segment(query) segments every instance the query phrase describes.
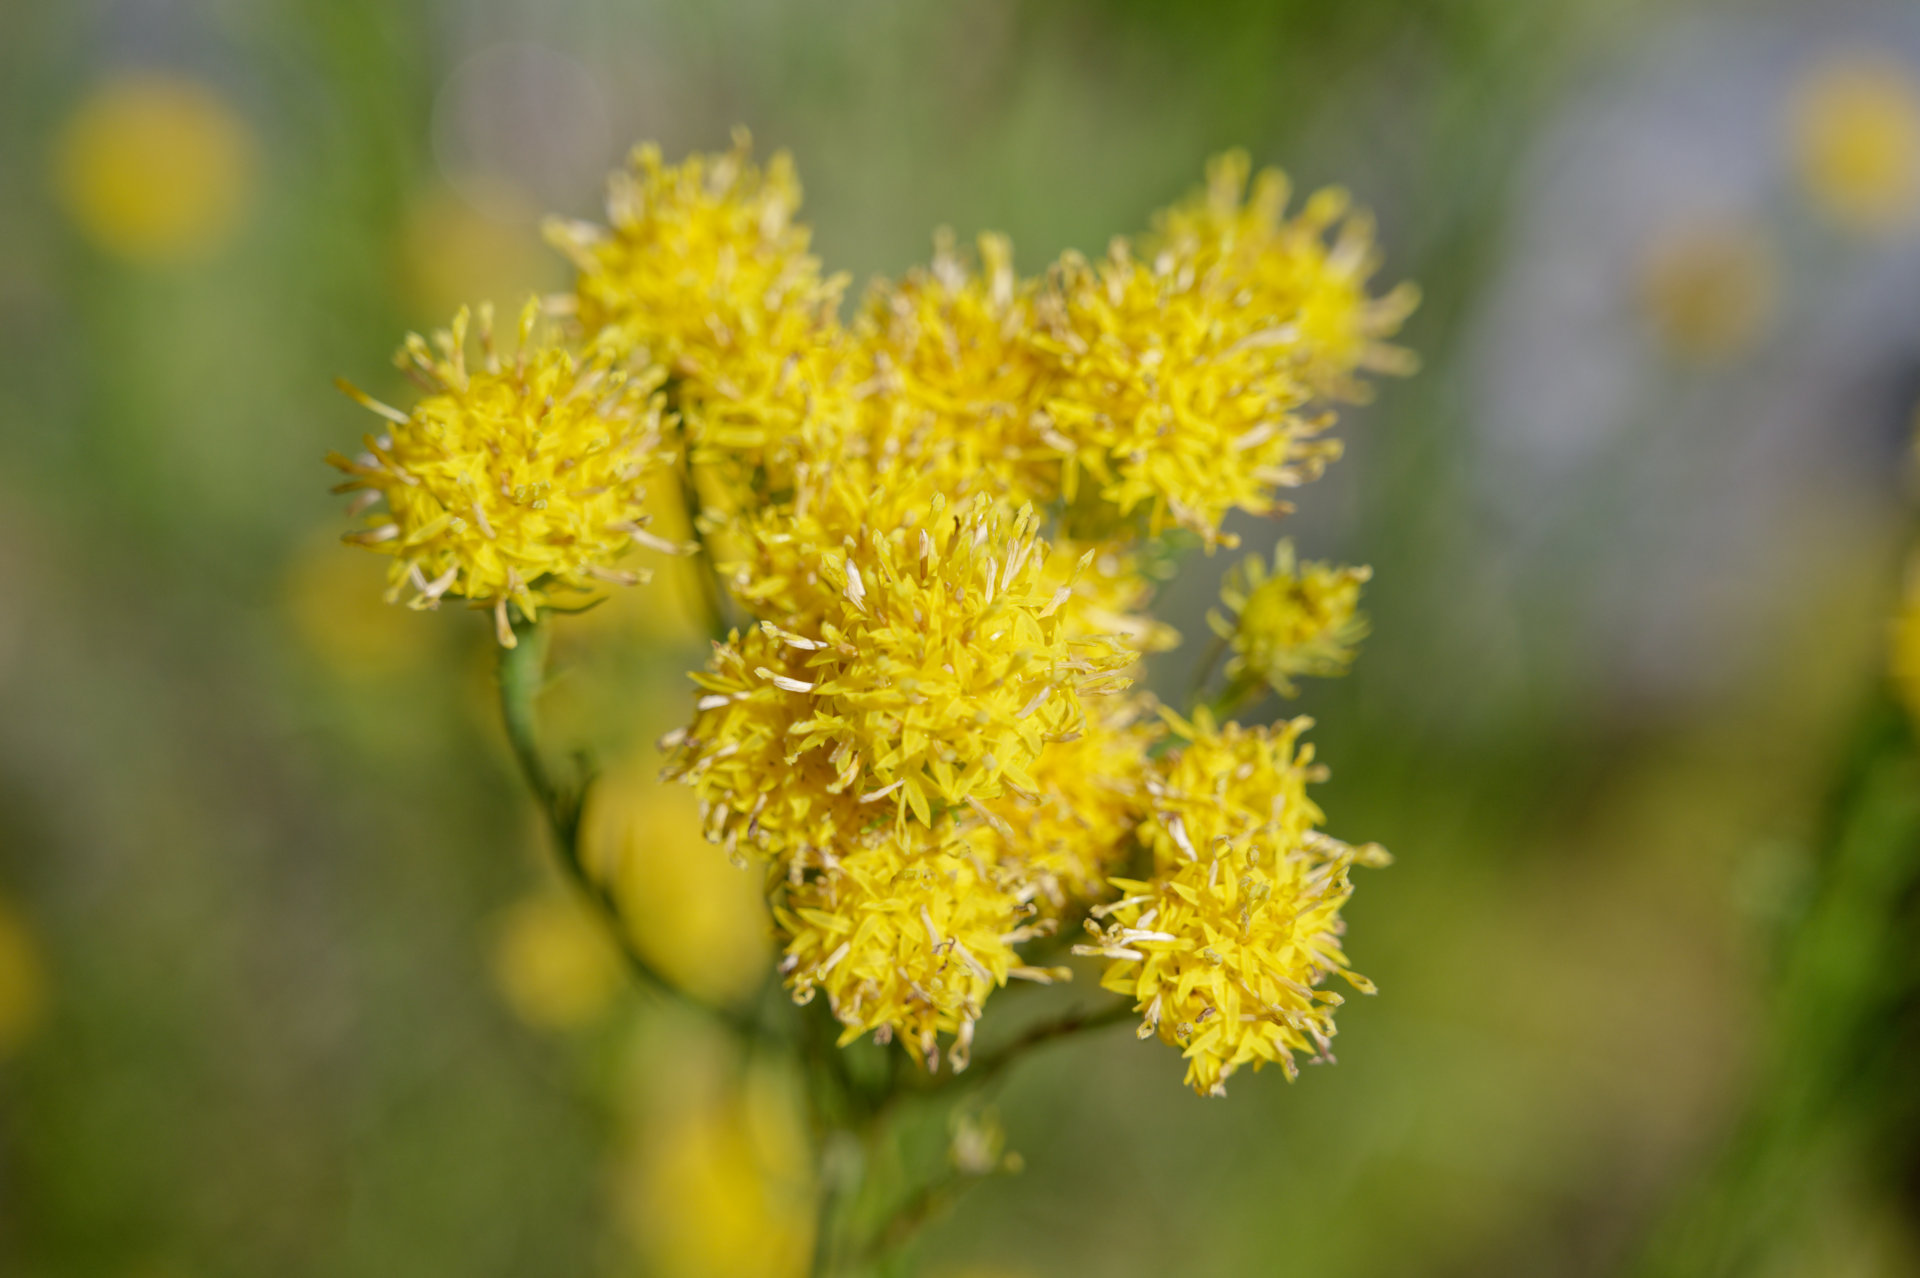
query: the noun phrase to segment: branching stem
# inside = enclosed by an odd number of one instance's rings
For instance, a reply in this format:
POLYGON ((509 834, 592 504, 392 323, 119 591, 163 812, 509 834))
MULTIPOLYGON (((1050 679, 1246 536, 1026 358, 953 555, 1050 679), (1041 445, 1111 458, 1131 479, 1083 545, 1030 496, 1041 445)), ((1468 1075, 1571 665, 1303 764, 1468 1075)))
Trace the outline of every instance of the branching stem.
POLYGON ((635 946, 611 890, 584 863, 580 835, 585 796, 594 778, 584 761, 572 779, 557 775, 539 741, 537 701, 545 681, 549 634, 543 622, 522 620, 514 623, 515 647, 499 649, 498 678, 503 724, 519 768, 546 819, 559 863, 569 878, 595 908, 634 975, 649 988, 714 1019, 748 1040, 760 1033, 756 1020, 735 1010, 702 999, 667 977, 635 946))

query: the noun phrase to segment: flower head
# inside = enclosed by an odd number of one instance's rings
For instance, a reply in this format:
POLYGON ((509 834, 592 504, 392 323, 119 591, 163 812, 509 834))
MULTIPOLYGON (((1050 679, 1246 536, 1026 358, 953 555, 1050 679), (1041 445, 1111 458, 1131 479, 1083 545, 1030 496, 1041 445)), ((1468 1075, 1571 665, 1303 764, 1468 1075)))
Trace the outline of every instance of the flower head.
POLYGON ((1369 567, 1337 567, 1321 561, 1297 562, 1292 542, 1284 539, 1276 548, 1272 570, 1256 555, 1229 571, 1221 596, 1233 617, 1210 612, 1209 625, 1233 650, 1226 672, 1231 681, 1267 683, 1285 697, 1298 694, 1293 679, 1302 676, 1325 677, 1345 674, 1368 625, 1357 609, 1362 585, 1372 576, 1369 567))
POLYGON ((1035 904, 1043 915, 1057 919, 1075 903, 1097 900, 1107 895, 1109 877, 1122 871, 1138 844, 1135 831, 1151 813, 1147 791, 1148 753, 1160 735, 1158 721, 1142 716, 1143 702, 1115 697, 1105 712, 1090 716, 1085 730, 1074 739, 1047 745, 1032 768, 1037 785, 1032 793, 1007 795, 991 807, 989 827, 980 836, 1001 864, 1033 888, 1035 904))
POLYGON ((876 454, 913 453, 952 499, 983 492, 1015 504, 1051 502, 1060 493, 1062 453, 1040 413, 1052 367, 1032 341, 1036 285, 1015 276, 1010 242, 1003 236, 988 233, 979 237, 977 267, 942 233, 930 268, 911 272, 901 282, 877 285, 869 296, 857 331, 862 365, 861 427, 868 449, 876 454))
POLYGON ((1368 294, 1368 282, 1381 264, 1369 214, 1352 211, 1349 195, 1339 187, 1317 190, 1291 219, 1285 215, 1291 185, 1279 170, 1264 169, 1249 182, 1250 157, 1236 149, 1210 160, 1203 190, 1160 215, 1145 250, 1235 289, 1246 314, 1238 323, 1254 326, 1257 341, 1294 365, 1317 398, 1356 401, 1367 397, 1359 373, 1406 374, 1417 365, 1411 353, 1388 342, 1418 303, 1418 289, 1404 282, 1376 298, 1368 294))
POLYGON ((650 472, 671 459, 662 445, 657 371, 634 372, 607 359, 583 357, 537 332, 538 306, 530 302, 521 316, 518 352, 506 360, 493 347, 490 307, 478 312, 483 361, 476 367, 467 362, 468 313, 463 309, 432 344, 412 335, 397 359, 430 393, 409 412, 400 412, 347 387, 350 394, 390 422, 385 435, 365 437, 366 452, 353 460, 335 453, 328 460, 351 477, 337 488, 386 505, 346 539, 393 557, 392 597, 411 584, 416 607, 431 607, 447 595, 495 608, 502 644, 513 646, 505 607, 510 600, 528 618, 557 599, 591 596, 605 584, 631 584, 641 576, 613 565, 637 540, 672 549, 646 533, 645 485, 650 472))
POLYGON ((836 376, 839 326, 835 313, 845 278, 821 279, 818 261, 808 252, 809 232, 795 219, 802 193, 789 156, 778 152, 763 168, 753 162, 749 135, 739 130, 731 150, 667 166, 652 144, 636 149, 630 170, 615 175, 608 186, 608 228, 563 221, 549 222, 548 237, 578 268, 575 295, 580 322, 596 344, 638 351, 667 370, 696 462, 712 468, 730 506, 750 505, 755 495, 754 470, 778 458, 787 441, 820 419, 816 402, 836 376))
POLYGON ((1141 832, 1153 850, 1155 873, 1147 880, 1114 879, 1123 899, 1095 910, 1106 926, 1089 924, 1097 940, 1074 951, 1111 959, 1102 985, 1132 997, 1144 1017, 1141 1032, 1180 1047, 1188 1061, 1187 1084, 1203 1094, 1222 1094, 1225 1079, 1242 1065, 1277 1063, 1293 1076, 1295 1051, 1327 1058, 1339 995, 1316 988, 1329 972, 1338 972, 1357 989, 1371 993, 1372 985, 1350 971, 1340 940, 1344 927, 1338 913, 1350 894, 1349 866, 1385 863, 1385 853, 1374 847, 1355 849, 1316 831, 1322 813, 1305 795, 1305 786, 1324 775, 1297 739, 1310 722, 1299 718, 1272 729, 1218 728, 1203 714, 1190 723, 1170 714, 1166 717, 1187 744, 1157 759, 1146 784, 1155 814, 1141 832))
POLYGON ((780 892, 774 913, 788 939, 782 969, 801 1001, 824 989, 846 1042, 876 1030, 883 1040, 898 1036, 930 1070, 938 1062, 937 1035, 954 1034, 950 1063, 964 1068, 975 1022, 988 995, 1021 966, 1012 946, 1027 935, 1020 922, 1029 913, 1017 880, 971 849, 949 823, 938 827, 904 826, 809 869, 794 865, 794 881, 780 892))
POLYGON ((1405 371, 1407 357, 1381 340, 1397 328, 1416 300, 1404 287, 1375 300, 1364 289, 1376 263, 1368 221, 1345 217, 1345 196, 1323 191, 1294 220, 1281 219, 1286 183, 1276 174, 1264 174, 1251 202, 1244 201, 1246 157, 1234 154, 1214 163, 1207 192, 1165 214, 1142 254, 1120 239, 1097 265, 1071 253, 1062 259, 1040 301, 1036 343, 1057 364, 1044 406, 1057 444, 1068 456, 1062 491, 1073 501, 1083 473, 1102 499, 1123 514, 1143 510, 1151 533, 1176 524, 1212 545, 1235 542, 1219 525, 1231 509, 1265 514, 1283 509, 1274 490, 1310 481, 1340 454, 1338 444, 1319 437, 1332 420, 1323 402, 1361 397, 1360 371, 1405 371))
POLYGON ((774 851, 783 834, 812 842, 869 825, 874 812, 931 826, 938 810, 971 808, 1012 791, 1033 793, 1031 768, 1044 745, 1083 731, 1087 698, 1123 689, 1134 654, 1115 638, 1073 632, 1061 612, 1071 587, 1043 588, 1047 549, 1031 510, 1011 515, 984 499, 952 512, 936 499, 924 524, 891 529, 873 528, 806 563, 808 604, 788 627, 771 621, 716 648, 714 668, 695 678, 705 691, 695 723, 678 742, 674 770, 701 790, 717 838, 737 814, 762 846, 774 851))
POLYGON ((98 245, 123 258, 145 264, 169 264, 201 256, 225 240, 243 214, 253 188, 255 139, 246 123, 214 88, 194 80, 146 73, 115 77, 89 96, 66 125, 59 140, 57 180, 63 200, 80 228, 98 245))
POLYGON ((1797 88, 1790 115, 1794 155, 1804 189, 1818 211, 1841 229, 1864 233, 1888 232, 1911 223, 1920 209, 1920 80, 1909 63, 1874 52, 1840 55, 1815 67, 1797 88))

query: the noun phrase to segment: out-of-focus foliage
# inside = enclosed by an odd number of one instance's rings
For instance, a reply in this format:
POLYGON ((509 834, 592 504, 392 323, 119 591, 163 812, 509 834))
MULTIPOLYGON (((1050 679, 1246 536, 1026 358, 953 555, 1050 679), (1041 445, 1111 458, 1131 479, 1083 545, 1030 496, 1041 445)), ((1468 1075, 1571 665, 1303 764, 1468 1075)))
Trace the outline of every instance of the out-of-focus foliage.
MULTIPOLYGON (((380 566, 334 546, 323 456, 366 428, 332 377, 385 366, 393 334, 443 323, 457 304, 565 286, 566 264, 541 244, 535 210, 601 219, 599 175, 641 136, 675 154, 721 147, 735 123, 803 158, 815 252, 865 279, 927 257, 927 226, 1008 231, 1024 271, 1142 220, 1185 188, 1194 157, 1238 145, 1311 186, 1339 178, 1382 217, 1383 279, 1419 278, 1426 298, 1403 339, 1428 366, 1342 428, 1351 449, 1291 521, 1233 520, 1250 554, 1290 536, 1304 559, 1373 564, 1366 657, 1349 680, 1300 687, 1336 780, 1316 797, 1342 830, 1392 846, 1399 862, 1351 904, 1357 964, 1383 991, 1343 1010, 1340 1064, 1237 1079, 1225 1104, 1182 1096, 1172 1054, 1128 1041, 1054 1048, 1005 1082, 1000 1116, 1026 1171, 983 1184, 929 1231, 912 1258, 926 1274, 1589 1274, 1735 1254, 1756 1273, 1917 1273, 1911 948, 1886 894, 1911 850, 1904 763, 1859 769, 1858 707, 1878 690, 1907 536, 1902 486, 1920 369, 1916 19, 1898 4, 1282 3, 439 4, 23 5, 0 16, 0 915, 0 1273, 338 1275, 795 1272, 809 1244, 806 1119, 778 1060, 736 1061, 585 956, 494 727, 489 627, 459 607, 422 615, 378 604, 380 566)), ((690 836, 651 755, 704 654, 698 582, 663 560, 654 579, 564 622, 548 704, 555 732, 620 763, 602 799, 603 856, 640 870, 637 912, 711 957, 683 974, 752 1007, 770 944, 754 878, 690 836)), ((1169 588, 1168 619, 1200 639, 1228 555, 1169 588)), ((881 1166, 938 1164, 950 1134, 911 1129, 881 1166)), ((1177 698, 1204 643, 1147 661, 1153 686, 1177 698)))

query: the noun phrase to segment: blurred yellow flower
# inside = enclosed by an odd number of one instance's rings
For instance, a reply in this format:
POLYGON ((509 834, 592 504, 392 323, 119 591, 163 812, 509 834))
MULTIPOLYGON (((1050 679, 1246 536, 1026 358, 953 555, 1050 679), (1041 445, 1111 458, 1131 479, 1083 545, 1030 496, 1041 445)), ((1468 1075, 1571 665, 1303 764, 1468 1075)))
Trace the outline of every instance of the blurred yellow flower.
POLYGON ((643 1111, 618 1188, 628 1229, 648 1271, 686 1278, 794 1278, 805 1272, 812 1242, 814 1208, 809 1144, 798 1101, 786 1079, 763 1068, 747 1070, 739 1088, 655 1087, 649 1090, 660 1099, 643 1111))
POLYGON ((498 988, 511 1009, 527 1024, 544 1029, 568 1029, 588 1023, 607 1008, 627 977, 623 965, 603 923, 574 897, 542 890, 513 905, 501 920, 493 954, 493 971, 498 988))
POLYGON ((1671 226, 1651 243, 1640 265, 1640 298, 1644 319, 1664 348, 1683 359, 1704 363, 1722 361, 1744 353, 1765 334, 1776 313, 1778 265, 1773 245, 1763 229, 1731 216, 1671 226))
POLYGON ((1801 182, 1817 210, 1844 230, 1860 233, 1884 233, 1911 224, 1920 208, 1920 79, 1907 61, 1876 51, 1862 50, 1834 55, 1808 72, 1797 87, 1790 108, 1791 143, 1801 182))
POLYGON ((139 263, 164 264, 204 255, 218 246, 235 226, 252 191, 255 142, 249 127, 220 95, 204 83, 164 74, 134 73, 104 81, 74 112, 56 142, 56 181, 61 198, 83 233, 102 249, 139 263))
POLYGON ((735 1002, 750 994, 767 974, 772 952, 770 925, 761 876, 738 869, 702 835, 697 798, 685 788, 658 780, 658 759, 650 750, 603 775, 590 792, 581 835, 585 866, 614 890, 633 945, 671 980, 705 999, 735 1002))
POLYGON ((1209 613, 1209 624, 1234 652, 1226 670, 1229 680, 1267 684, 1286 697, 1298 694, 1293 679, 1300 676, 1327 677, 1345 674, 1353 659, 1356 645, 1367 634, 1367 623, 1357 610, 1362 585, 1371 578, 1367 567, 1335 567, 1322 561, 1298 563, 1291 540, 1282 540, 1275 549, 1272 570, 1256 555, 1228 572, 1221 600, 1232 612, 1231 619, 1216 612, 1209 613))
POLYGON ((513 298, 551 291, 564 283, 564 270, 554 261, 539 233, 536 216, 530 212, 521 224, 481 212, 448 187, 435 187, 417 196, 407 214, 398 246, 402 282, 413 312, 427 316, 444 316, 471 298, 513 298))
POLYGON ((434 649, 433 635, 410 612, 380 599, 380 565, 362 556, 340 554, 337 538, 328 536, 296 549, 285 570, 282 601, 286 620, 301 643, 336 673, 345 676, 390 674, 417 667, 434 649))
POLYGON ((44 1015, 46 999, 44 970, 37 945, 24 918, 5 901, 0 899, 0 1060, 7 1058, 20 1048, 38 1027, 44 1015))

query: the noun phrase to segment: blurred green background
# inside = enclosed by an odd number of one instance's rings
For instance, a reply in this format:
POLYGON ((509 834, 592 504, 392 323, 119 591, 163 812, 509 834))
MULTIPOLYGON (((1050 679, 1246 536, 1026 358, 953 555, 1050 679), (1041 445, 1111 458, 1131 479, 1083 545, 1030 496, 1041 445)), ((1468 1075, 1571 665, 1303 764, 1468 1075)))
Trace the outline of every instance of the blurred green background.
MULTIPOLYGON (((1373 636, 1351 678, 1310 690, 1331 830, 1398 854, 1358 885, 1348 951, 1384 993, 1346 1008, 1336 1068, 1238 1078, 1225 1102, 1187 1095, 1176 1054, 1116 1031, 1036 1058, 998 1099, 1025 1174, 983 1186, 925 1235, 908 1264, 935 1278, 1040 1275, 1920 1274, 1920 914, 1906 729, 1884 689, 1908 535, 1908 446, 1920 384, 1920 14, 1904 3, 1446 0, 1320 2, 417 0, 18 2, 0 7, 0 1275, 791 1275, 809 1228, 788 1088, 622 986, 552 879, 492 715, 485 620, 386 608, 376 558, 337 546, 344 519, 321 457, 366 429, 333 376, 394 393, 391 348, 465 301, 565 286, 536 229, 545 211, 597 218, 601 179, 634 141, 716 150, 736 122, 796 156, 821 257, 859 282, 925 258, 935 226, 1010 232, 1024 270, 1138 227, 1234 144, 1310 186, 1341 182, 1379 215, 1388 279, 1415 278, 1427 297, 1406 338, 1426 367, 1345 421, 1349 455, 1283 525, 1308 555, 1371 563, 1373 636)), ((554 698, 566 730, 623 763, 605 821, 658 866, 686 849, 686 811, 651 788, 648 743, 679 716, 698 641, 673 579, 579 627, 554 698)), ((720 908, 681 923, 720 988, 763 942, 720 908)), ((1232 555, 1189 561, 1161 609, 1192 640, 1232 555)), ((740 881, 716 859, 678 889, 737 901, 740 881)), ((1157 685, 1182 688, 1195 643, 1153 665, 1157 685)), ((1248 550, 1266 551, 1277 529, 1246 521, 1248 550)))

